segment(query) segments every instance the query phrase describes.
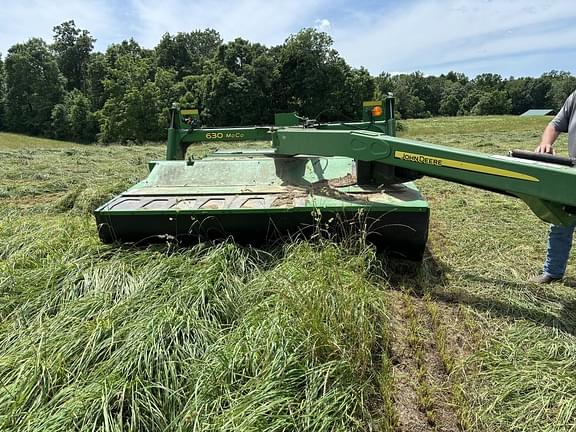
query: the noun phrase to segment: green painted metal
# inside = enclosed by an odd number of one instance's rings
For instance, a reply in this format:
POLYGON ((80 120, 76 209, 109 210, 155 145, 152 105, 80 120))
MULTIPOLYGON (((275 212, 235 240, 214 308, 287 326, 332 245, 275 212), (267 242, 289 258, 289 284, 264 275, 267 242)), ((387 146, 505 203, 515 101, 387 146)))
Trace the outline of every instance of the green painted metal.
POLYGON ((181 109, 175 104, 171 111, 166 160, 149 162, 150 174, 146 179, 97 209, 95 213, 101 239, 107 242, 118 240, 133 241, 175 238, 194 241, 232 236, 239 242, 255 243, 298 233, 311 234, 329 227, 331 232, 347 232, 363 227, 367 229, 369 239, 380 247, 413 259, 421 258, 426 244, 429 216, 428 205, 411 181, 425 175, 518 197, 541 219, 556 224, 576 223, 576 170, 571 167, 513 157, 490 155, 395 137, 394 97, 387 97, 380 101, 370 101, 363 106, 363 121, 320 124, 314 120, 300 118, 293 113, 277 114, 275 126, 220 128, 200 128, 198 111, 181 109), (217 152, 201 160, 186 160, 186 150, 190 144, 211 141, 244 141, 249 140, 273 141, 269 151, 234 151, 217 152))
MULTIPOLYGON (((173 104, 170 113, 170 125, 168 131, 167 151, 166 160, 184 160, 188 146, 195 143, 206 142, 255 141, 271 141, 273 133, 280 129, 299 126, 301 121, 294 113, 275 113, 275 126, 236 127, 220 128, 200 128, 199 118, 197 110, 181 110, 179 104, 173 104), (185 115, 181 113, 190 113, 185 115)), ((394 118, 394 98, 390 96, 381 101, 371 102, 369 106, 363 108, 364 120, 360 122, 344 122, 319 124, 313 120, 308 120, 307 126, 325 130, 355 130, 360 129, 386 133, 395 136, 396 126, 394 118), (381 106, 383 111, 381 116, 374 118, 368 113, 375 105, 381 106)))
POLYGON ((367 130, 380 131, 394 137, 396 134, 395 109, 395 99, 391 94, 382 100, 376 101, 365 101, 363 104, 363 113, 362 118, 363 122, 374 123, 380 126, 380 130, 376 130, 374 127, 362 128, 367 130), (379 109, 381 115, 375 114, 375 109, 379 109))
POLYGON ((568 225, 576 222, 576 170, 571 167, 504 156, 486 154, 389 136, 381 133, 366 131, 324 131, 291 129, 278 131, 274 136, 274 145, 280 155, 312 154, 321 156, 340 155, 363 161, 373 162, 385 167, 394 167, 419 173, 425 175, 515 196, 525 201, 535 214, 544 221, 556 224, 568 225))
POLYGON ((395 133, 393 118, 393 103, 388 103, 388 113, 359 122, 318 124, 315 120, 303 119, 290 112, 275 115, 275 125, 243 128, 200 128, 197 111, 180 110, 178 105, 172 106, 166 160, 149 162, 150 174, 146 179, 97 209, 95 213, 101 239, 107 242, 118 240, 127 241, 155 240, 167 238, 196 241, 233 235, 235 240, 252 244, 297 233, 309 235, 327 229, 334 235, 356 230, 361 227, 368 230, 368 239, 381 248, 411 259, 421 259, 426 243, 429 217, 428 205, 413 183, 383 186, 357 183, 358 164, 351 158, 334 156, 326 157, 311 156, 283 157, 273 149, 266 151, 219 151, 201 160, 186 160, 186 148, 193 143, 216 141, 272 140, 277 131, 306 128, 328 131, 369 130, 381 133, 395 133))
POLYGON ((235 128, 207 128, 186 130, 171 128, 168 131, 168 143, 166 160, 181 160, 185 159, 186 151, 190 144, 202 142, 218 142, 241 141, 269 141, 271 138, 269 127, 239 127, 235 128))
POLYGON ((312 156, 282 157, 271 151, 228 151, 214 154, 198 161, 157 161, 146 179, 102 206, 95 212, 101 238, 108 243, 115 240, 132 241, 172 238, 195 241, 233 236, 236 241, 255 244, 297 233, 312 235, 319 229, 328 229, 335 234, 354 231, 361 227, 367 228, 369 240, 381 248, 411 259, 421 259, 426 242, 429 214, 429 206, 412 183, 382 187, 356 184, 353 179, 355 165, 352 159, 344 157, 316 157, 312 156))
POLYGON ((276 113, 275 116, 275 126, 298 126, 300 122, 298 116, 294 113, 276 113))

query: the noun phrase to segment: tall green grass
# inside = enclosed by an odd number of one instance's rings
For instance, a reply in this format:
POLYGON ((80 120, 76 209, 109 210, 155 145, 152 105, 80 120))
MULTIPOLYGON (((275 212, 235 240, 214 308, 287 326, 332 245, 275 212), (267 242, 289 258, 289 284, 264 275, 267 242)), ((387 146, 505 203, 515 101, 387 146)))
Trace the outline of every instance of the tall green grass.
MULTIPOLYGON (((166 244, 144 249, 103 246, 98 240, 90 210, 146 175, 148 159, 162 158, 165 147, 151 144, 139 147, 74 145, 0 133, 0 400, 0 430, 18 431, 119 430, 347 430, 395 430, 398 405, 392 397, 395 381, 388 356, 389 327, 387 297, 391 288, 372 250, 357 243, 289 243, 266 251, 239 247, 230 243, 181 249, 166 244)), ((399 281, 409 294, 424 297, 434 325, 443 330, 435 341, 422 339, 422 347, 437 346, 451 377, 455 408, 468 430, 534 431, 575 430, 573 357, 576 344, 576 290, 569 285, 535 286, 526 281, 541 268, 547 228, 519 200, 427 178, 417 181, 432 209, 429 249, 422 267, 395 265, 385 269, 393 284, 399 281)), ((513 148, 533 149, 548 118, 493 117, 404 121, 403 136, 501 155, 513 148)), ((214 147, 201 146, 191 151, 200 156, 214 147)), ((576 267, 571 259, 567 276, 573 280, 576 267)), ((558 147, 565 154, 563 136, 558 147)))
POLYGON ((378 263, 370 248, 353 251, 331 243, 316 244, 294 243, 266 252, 225 243, 211 247, 200 246, 181 250, 168 245, 144 249, 116 249, 101 245, 87 230, 86 219, 77 216, 60 225, 57 218, 12 218, 1 223, 0 305, 0 429, 28 431, 107 430, 189 430, 208 431, 315 430, 322 431, 390 428, 393 420, 385 407, 390 405, 389 394, 381 391, 391 379, 388 367, 385 295, 375 284, 371 269, 378 263))

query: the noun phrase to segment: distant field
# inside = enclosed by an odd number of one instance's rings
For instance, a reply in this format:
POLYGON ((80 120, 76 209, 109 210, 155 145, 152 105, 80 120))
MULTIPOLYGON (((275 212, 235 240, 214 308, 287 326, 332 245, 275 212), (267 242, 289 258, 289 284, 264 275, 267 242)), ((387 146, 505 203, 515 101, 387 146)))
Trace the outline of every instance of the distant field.
MULTIPOLYGON (((166 244, 144 249, 103 245, 98 240, 91 210, 145 176, 148 160, 164 158, 163 144, 124 147, 74 144, 0 133, 0 430, 18 431, 121 430, 273 431, 576 431, 576 268, 570 260, 567 283, 541 287, 526 282, 542 265, 547 227, 519 200, 426 177, 417 182, 432 208, 429 248, 421 265, 388 260, 361 243, 297 242, 267 249, 244 248, 230 243, 181 249, 166 244)), ((405 137, 497 154, 516 148, 534 149, 549 118, 496 116, 403 121, 405 137)), ((200 157, 217 146, 213 144, 193 148, 200 157)))

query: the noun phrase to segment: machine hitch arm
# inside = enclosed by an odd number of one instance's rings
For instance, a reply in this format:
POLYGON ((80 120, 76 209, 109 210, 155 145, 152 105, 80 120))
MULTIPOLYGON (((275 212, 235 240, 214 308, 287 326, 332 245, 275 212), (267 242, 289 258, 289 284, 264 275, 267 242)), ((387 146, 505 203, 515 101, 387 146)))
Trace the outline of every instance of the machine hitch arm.
MULTIPOLYGON (((277 154, 288 155, 345 156, 360 161, 368 162, 373 173, 383 172, 390 176, 390 167, 399 172, 409 171, 445 180, 517 197, 523 200, 540 219, 553 224, 566 225, 576 223, 576 169, 566 166, 531 161, 507 156, 489 155, 482 153, 398 138, 382 133, 356 130, 349 131, 286 128, 273 133, 273 143, 277 154)), ((376 176, 378 184, 386 183, 384 175, 376 176)), ((392 175, 389 183, 394 182, 392 175)))

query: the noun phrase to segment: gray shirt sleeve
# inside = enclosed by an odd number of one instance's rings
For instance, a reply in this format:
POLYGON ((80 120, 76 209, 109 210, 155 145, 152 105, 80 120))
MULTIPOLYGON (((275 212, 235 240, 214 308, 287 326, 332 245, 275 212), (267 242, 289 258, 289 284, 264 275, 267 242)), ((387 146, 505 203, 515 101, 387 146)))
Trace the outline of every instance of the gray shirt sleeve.
POLYGON ((568 132, 570 120, 574 112, 576 104, 576 92, 573 92, 566 100, 562 108, 561 109, 550 123, 552 125, 553 125, 557 132, 568 132))

